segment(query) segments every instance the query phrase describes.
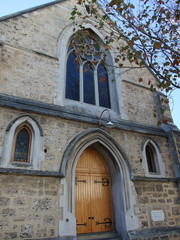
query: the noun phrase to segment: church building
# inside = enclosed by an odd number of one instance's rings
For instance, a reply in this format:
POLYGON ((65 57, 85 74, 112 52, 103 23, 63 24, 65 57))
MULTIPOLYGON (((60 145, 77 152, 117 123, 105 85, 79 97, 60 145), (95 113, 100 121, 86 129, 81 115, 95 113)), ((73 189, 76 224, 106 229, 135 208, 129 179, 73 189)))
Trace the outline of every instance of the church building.
MULTIPOLYGON (((151 92, 148 83, 156 84, 158 80, 148 68, 135 68, 130 71, 124 71, 118 67, 115 58, 118 44, 124 44, 124 40, 112 43, 109 49, 105 49, 104 44, 106 34, 105 30, 97 28, 95 20, 90 16, 80 22, 87 34, 83 41, 83 49, 79 54, 78 49, 77 27, 70 18, 73 7, 78 3, 73 0, 58 0, 0 18, 0 240, 12 239, 17 240, 87 240, 99 239, 120 240, 180 240, 180 197, 179 193, 180 183, 180 131, 173 123, 169 107, 163 112, 165 96, 160 92, 151 92), (165 117, 167 124, 156 125, 165 117), (143 76, 144 81, 138 81, 143 76)), ((82 7, 82 12, 87 10, 82 7)))

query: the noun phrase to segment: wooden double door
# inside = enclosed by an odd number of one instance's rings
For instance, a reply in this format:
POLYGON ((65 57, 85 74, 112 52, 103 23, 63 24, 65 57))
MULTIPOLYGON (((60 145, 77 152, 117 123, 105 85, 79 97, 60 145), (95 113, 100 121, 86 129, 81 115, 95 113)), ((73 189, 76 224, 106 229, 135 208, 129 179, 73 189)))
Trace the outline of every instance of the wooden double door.
POLYGON ((112 231, 114 227, 113 221, 112 198, 111 185, 111 181, 108 169, 101 155, 96 152, 93 148, 89 147, 82 154, 79 159, 76 169, 76 207, 77 233, 92 233, 99 232, 112 231))

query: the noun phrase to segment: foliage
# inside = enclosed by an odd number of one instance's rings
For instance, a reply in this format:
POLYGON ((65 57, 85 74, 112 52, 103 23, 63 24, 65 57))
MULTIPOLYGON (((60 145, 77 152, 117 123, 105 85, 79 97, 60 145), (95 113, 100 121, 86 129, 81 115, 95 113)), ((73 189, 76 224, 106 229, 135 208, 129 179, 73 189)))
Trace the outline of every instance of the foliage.
MULTIPOLYGON (((179 0, 97 0, 78 0, 78 4, 82 6, 85 11, 79 10, 76 5, 71 13, 71 19, 78 25, 79 18, 86 20, 91 16, 95 19, 97 27, 106 31, 105 44, 105 49, 111 49, 111 42, 116 42, 122 39, 125 40, 126 44, 120 44, 117 47, 117 52, 115 60, 119 68, 130 68, 139 67, 141 68, 145 66, 149 68, 159 80, 159 82, 156 87, 150 82, 148 83, 152 91, 159 88, 168 92, 175 88, 180 88, 180 74, 179 70, 180 56, 180 49, 179 45, 180 39, 180 31, 179 27, 180 19, 179 0), (132 65, 126 66, 127 59, 132 65)), ((143 81, 143 78, 139 78, 139 82, 143 81)), ((83 26, 79 24, 80 29, 83 29, 83 26)))

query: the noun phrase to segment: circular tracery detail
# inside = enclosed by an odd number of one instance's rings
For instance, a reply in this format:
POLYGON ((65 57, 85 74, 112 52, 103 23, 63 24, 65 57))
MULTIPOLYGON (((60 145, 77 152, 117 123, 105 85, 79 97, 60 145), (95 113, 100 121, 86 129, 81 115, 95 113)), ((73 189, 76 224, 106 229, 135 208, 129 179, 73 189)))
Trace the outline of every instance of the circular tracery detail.
POLYGON ((74 50, 77 56, 81 62, 89 61, 93 62, 94 65, 98 64, 102 59, 103 61, 103 51, 101 46, 99 42, 91 37, 84 37, 80 39, 78 37, 74 37, 71 41, 70 48, 71 51, 74 50))

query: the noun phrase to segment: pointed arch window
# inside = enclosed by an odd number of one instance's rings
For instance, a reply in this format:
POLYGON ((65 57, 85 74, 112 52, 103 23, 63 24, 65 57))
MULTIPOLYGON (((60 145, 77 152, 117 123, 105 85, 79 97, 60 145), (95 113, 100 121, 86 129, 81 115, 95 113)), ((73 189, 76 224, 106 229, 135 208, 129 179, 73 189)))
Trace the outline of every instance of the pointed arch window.
POLYGON ((85 103, 87 103, 95 105, 95 91, 94 74, 94 68, 91 62, 86 62, 83 67, 83 98, 85 103))
POLYGON ((66 80, 66 84, 65 97, 68 99, 74 100, 90 104, 107 108, 111 108, 109 81, 108 71, 106 65, 104 54, 103 44, 97 36, 89 30, 86 30, 85 38, 81 39, 74 36, 71 40, 69 46, 67 54, 66 80))
POLYGON ((159 172, 158 169, 157 163, 156 156, 153 146, 151 144, 147 144, 146 149, 146 158, 147 162, 148 170, 150 173, 157 173, 159 172))
POLYGON ((22 126, 18 128, 15 134, 14 143, 14 148, 12 154, 12 161, 15 162, 26 163, 30 163, 30 154, 31 150, 32 134, 30 128, 27 126, 22 126))
POLYGON ((143 141, 142 146, 142 159, 143 157, 142 165, 143 169, 144 167, 145 175, 148 177, 164 177, 165 175, 165 166, 162 158, 161 151, 158 145, 154 140, 150 138, 147 138, 143 141))
POLYGON ((2 157, 3 161, 0 161, 0 167, 7 168, 16 168, 27 169, 40 170, 40 163, 44 157, 43 156, 44 151, 43 150, 43 131, 38 121, 32 116, 28 114, 23 114, 18 116, 10 121, 6 129, 6 133, 4 141, 3 149, 3 153, 2 157))
POLYGON ((67 62, 66 82, 66 98, 73 100, 79 101, 80 99, 79 94, 79 69, 77 64, 76 59, 75 51, 71 51, 69 54, 67 62))
POLYGON ((110 100, 109 86, 108 77, 108 73, 104 64, 102 63, 101 62, 98 66, 97 70, 98 78, 98 83, 99 99, 99 104, 100 106, 109 108, 111 107, 110 100))

